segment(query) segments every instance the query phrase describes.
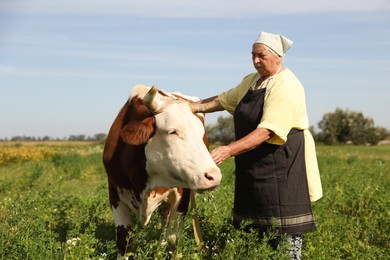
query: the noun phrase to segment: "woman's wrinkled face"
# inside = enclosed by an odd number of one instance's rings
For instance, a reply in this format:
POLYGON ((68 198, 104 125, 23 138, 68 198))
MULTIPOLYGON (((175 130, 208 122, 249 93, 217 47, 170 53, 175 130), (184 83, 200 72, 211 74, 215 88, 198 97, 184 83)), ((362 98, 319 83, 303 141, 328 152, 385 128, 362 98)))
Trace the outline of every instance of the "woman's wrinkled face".
POLYGON ((263 78, 271 75, 276 72, 279 67, 281 63, 281 57, 280 57, 266 46, 262 44, 253 44, 252 51, 252 58, 253 64, 255 68, 263 78))

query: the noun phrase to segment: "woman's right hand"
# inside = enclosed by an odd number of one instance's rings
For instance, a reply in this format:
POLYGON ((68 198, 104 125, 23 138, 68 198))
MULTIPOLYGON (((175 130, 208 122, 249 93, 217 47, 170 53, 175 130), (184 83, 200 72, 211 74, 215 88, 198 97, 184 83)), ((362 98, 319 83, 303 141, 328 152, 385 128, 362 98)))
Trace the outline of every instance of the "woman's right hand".
POLYGON ((222 146, 215 148, 211 153, 212 158, 217 165, 221 164, 223 161, 231 157, 231 150, 229 146, 222 146))

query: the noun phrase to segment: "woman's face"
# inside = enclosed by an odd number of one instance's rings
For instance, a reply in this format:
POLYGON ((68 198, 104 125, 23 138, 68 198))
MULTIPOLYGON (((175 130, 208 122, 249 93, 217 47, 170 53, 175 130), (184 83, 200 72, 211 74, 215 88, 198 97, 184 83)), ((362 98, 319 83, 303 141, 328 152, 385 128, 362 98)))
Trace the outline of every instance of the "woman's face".
POLYGON ((276 72, 280 65, 281 61, 281 57, 278 56, 269 49, 269 48, 262 44, 253 44, 252 51, 252 58, 253 64, 255 68, 263 78, 271 75, 276 72))

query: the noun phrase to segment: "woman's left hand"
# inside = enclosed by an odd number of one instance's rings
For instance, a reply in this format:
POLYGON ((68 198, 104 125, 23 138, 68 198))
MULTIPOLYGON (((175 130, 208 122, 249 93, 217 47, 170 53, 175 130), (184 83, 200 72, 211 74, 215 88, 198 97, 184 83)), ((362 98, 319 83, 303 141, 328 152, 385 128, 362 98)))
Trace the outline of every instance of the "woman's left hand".
POLYGON ((231 157, 231 150, 229 146, 221 146, 216 148, 211 152, 211 154, 212 158, 217 165, 221 164, 222 162, 230 157, 231 157))

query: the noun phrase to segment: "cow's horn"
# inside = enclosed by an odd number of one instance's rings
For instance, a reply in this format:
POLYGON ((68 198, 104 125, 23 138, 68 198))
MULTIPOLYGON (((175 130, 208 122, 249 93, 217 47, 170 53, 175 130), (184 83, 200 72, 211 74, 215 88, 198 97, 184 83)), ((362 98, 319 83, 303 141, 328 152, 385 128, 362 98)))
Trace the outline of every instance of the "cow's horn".
POLYGON ((157 93, 157 89, 156 86, 152 86, 152 87, 144 97, 143 100, 144 105, 149 108, 150 111, 154 114, 155 114, 159 111, 158 110, 157 102, 154 101, 154 99, 157 93))

